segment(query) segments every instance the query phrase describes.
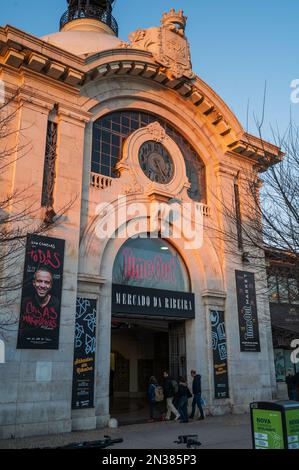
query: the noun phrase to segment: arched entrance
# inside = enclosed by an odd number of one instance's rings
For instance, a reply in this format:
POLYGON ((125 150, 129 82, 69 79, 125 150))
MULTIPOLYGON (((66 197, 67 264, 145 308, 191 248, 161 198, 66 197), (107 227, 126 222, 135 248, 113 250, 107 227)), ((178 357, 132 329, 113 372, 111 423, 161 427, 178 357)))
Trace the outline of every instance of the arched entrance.
POLYGON ((164 370, 169 371, 174 378, 187 375, 185 321, 194 318, 195 314, 194 302, 188 270, 183 259, 170 243, 163 239, 144 236, 129 239, 121 247, 115 259, 113 270, 112 305, 111 356, 110 391, 110 414, 117 418, 121 424, 140 422, 148 419, 147 400, 147 390, 149 378, 154 375, 161 384, 164 370))

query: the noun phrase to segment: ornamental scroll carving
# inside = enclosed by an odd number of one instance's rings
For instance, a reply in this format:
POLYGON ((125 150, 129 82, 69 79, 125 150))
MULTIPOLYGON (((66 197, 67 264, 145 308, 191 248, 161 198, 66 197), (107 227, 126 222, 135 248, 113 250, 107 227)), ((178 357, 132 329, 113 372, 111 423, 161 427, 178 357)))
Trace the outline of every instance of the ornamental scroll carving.
POLYGON ((153 140, 156 142, 163 142, 167 135, 165 129, 157 122, 155 122, 146 127, 148 131, 152 136, 152 140, 153 140))
POLYGON ((130 174, 131 180, 131 184, 124 184, 123 187, 123 193, 126 195, 130 195, 140 193, 142 193, 144 188, 143 187, 143 186, 139 184, 135 175, 131 172, 130 174))
POLYGON ((182 10, 177 12, 173 9, 168 13, 164 13, 161 20, 161 26, 147 29, 139 29, 129 35, 129 43, 123 42, 120 46, 124 48, 141 49, 151 52, 156 62, 166 68, 167 75, 172 79, 179 79, 184 77, 190 79, 195 77, 192 68, 191 58, 189 44, 185 34, 185 30, 187 19, 183 14, 182 10))

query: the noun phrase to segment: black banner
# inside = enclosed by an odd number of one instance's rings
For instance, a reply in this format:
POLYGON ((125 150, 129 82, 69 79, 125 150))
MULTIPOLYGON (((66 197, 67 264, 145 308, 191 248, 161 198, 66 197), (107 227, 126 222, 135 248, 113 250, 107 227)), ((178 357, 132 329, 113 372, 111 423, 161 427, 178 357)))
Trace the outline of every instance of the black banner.
POLYGON ((225 325, 225 317, 223 311, 217 311, 211 310, 210 315, 212 335, 213 361, 214 376, 215 398, 218 399, 229 398, 228 368, 227 357, 227 343, 225 325))
POLYGON ((97 301, 83 298, 77 298, 74 352, 73 381, 72 402, 72 409, 79 409, 94 408, 94 390, 95 368, 96 334, 96 326, 97 316, 96 309, 97 301))
POLYGON ((113 284, 112 289, 112 313, 117 314, 132 314, 152 316, 157 316, 176 317, 190 319, 195 318, 195 299, 194 294, 189 293, 169 291, 124 285, 113 284))
POLYGON ((57 239, 35 235, 31 235, 27 237, 25 262, 20 317, 17 349, 34 349, 57 350, 59 347, 59 333, 60 321, 61 299, 63 276, 64 250, 65 244, 64 240, 57 239))
POLYGON ((255 278, 253 273, 236 271, 236 283, 238 307, 239 322, 240 342, 241 352, 261 352, 260 344, 259 329, 257 310, 255 284, 255 278))

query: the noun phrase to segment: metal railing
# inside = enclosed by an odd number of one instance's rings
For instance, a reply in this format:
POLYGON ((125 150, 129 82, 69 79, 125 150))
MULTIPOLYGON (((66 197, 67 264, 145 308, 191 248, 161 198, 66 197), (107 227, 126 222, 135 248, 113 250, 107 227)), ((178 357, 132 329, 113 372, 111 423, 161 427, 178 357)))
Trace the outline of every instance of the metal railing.
POLYGON ((110 27, 118 37, 118 25, 115 19, 111 13, 111 9, 105 9, 93 6, 83 6, 78 8, 69 8, 62 16, 60 22, 60 30, 68 23, 72 21, 77 19, 88 18, 96 19, 100 21, 110 27))

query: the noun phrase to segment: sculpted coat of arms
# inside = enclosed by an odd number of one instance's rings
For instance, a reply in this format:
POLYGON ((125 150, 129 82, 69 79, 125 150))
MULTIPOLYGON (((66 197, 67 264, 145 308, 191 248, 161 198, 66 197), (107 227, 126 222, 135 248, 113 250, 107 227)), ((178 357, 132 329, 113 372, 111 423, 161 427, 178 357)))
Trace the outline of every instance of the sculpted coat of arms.
POLYGON ((189 44, 185 34, 185 30, 187 19, 183 14, 183 11, 176 12, 173 8, 169 13, 164 13, 161 20, 161 27, 157 27, 146 29, 139 29, 129 36, 130 43, 122 43, 122 47, 142 49, 150 51, 153 55, 155 61, 165 67, 169 77, 177 79, 184 77, 191 79, 195 77, 192 68, 191 58, 189 44))

